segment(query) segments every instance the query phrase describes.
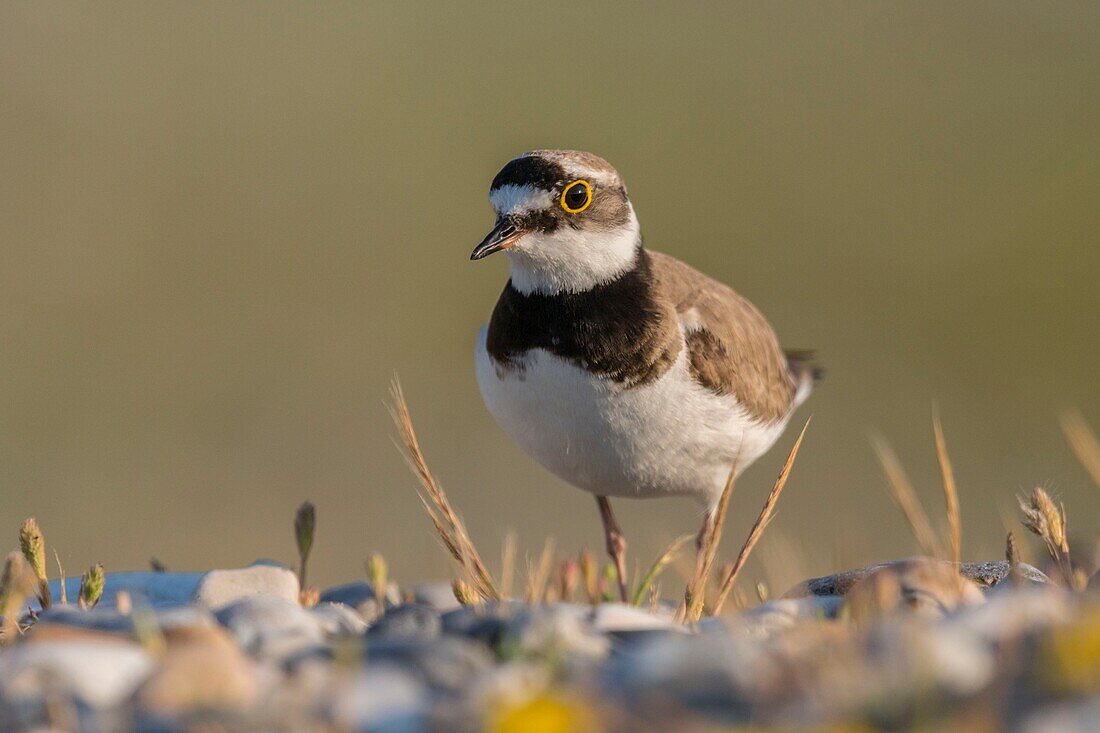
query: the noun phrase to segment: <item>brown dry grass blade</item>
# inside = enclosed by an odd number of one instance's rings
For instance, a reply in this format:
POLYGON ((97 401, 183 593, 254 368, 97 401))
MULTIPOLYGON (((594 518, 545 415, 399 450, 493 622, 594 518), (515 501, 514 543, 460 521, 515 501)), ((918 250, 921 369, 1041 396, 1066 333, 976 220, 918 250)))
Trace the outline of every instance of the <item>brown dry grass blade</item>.
POLYGON ((917 497, 913 487, 893 450, 883 438, 873 437, 872 444, 885 473, 892 498, 901 510, 907 521, 922 553, 930 557, 942 558, 944 554, 928 517, 917 497))
POLYGON ((390 412, 401 437, 407 462, 422 486, 424 493, 417 492, 444 546, 467 575, 469 584, 486 600, 499 600, 500 594, 465 527, 446 494, 429 469, 415 432, 408 407, 399 381, 395 378, 392 385, 392 401, 390 412))
POLYGON ((736 578, 766 528, 774 516, 775 508, 779 498, 788 480, 803 439, 810 424, 812 418, 806 421, 785 462, 761 511, 753 525, 733 565, 723 581, 712 612, 715 616, 721 611, 736 578))
POLYGON ((533 565, 528 557, 526 581, 526 600, 529 604, 540 603, 544 601, 548 582, 554 565, 555 553, 555 540, 548 536, 537 561, 533 565))
POLYGON ((1100 487, 1100 441, 1079 412, 1075 410, 1066 410, 1061 416, 1060 420, 1063 431, 1071 447, 1082 465, 1091 476, 1097 487, 1100 487))
POLYGON ((665 550, 662 554, 657 557, 641 580, 638 584, 631 602, 635 607, 640 607, 645 599, 647 591, 651 591, 656 579, 667 565, 671 562, 685 544, 692 539, 693 535, 687 534, 676 538, 665 550))
POLYGON ((941 422, 937 413, 933 418, 933 427, 936 451, 941 475, 949 529, 948 546, 950 550, 950 559, 955 563, 960 563, 962 551, 961 546, 961 516, 957 488, 953 468, 947 453, 946 444, 941 422))
POLYGON ((730 469, 727 480, 711 521, 711 529, 707 536, 703 538, 705 545, 697 551, 696 562, 693 573, 685 590, 685 595, 678 614, 679 621, 691 623, 697 622, 702 615, 708 580, 711 576, 725 522, 729 502, 734 489, 738 466, 740 461, 742 440, 730 469))

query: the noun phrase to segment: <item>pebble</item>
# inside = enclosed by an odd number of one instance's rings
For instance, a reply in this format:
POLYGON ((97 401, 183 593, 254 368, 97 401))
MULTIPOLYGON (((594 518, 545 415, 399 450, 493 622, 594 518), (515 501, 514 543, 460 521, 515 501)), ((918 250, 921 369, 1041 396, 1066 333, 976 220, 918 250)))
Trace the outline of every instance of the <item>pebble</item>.
POLYGON ((988 595, 986 604, 946 620, 946 625, 958 629, 962 634, 997 647, 1004 641, 1044 630, 1052 626, 1071 622, 1077 610, 1071 593, 1057 586, 1012 588, 1007 586, 988 595))
MULTIPOLYGON (((789 590, 783 597, 799 597, 807 595, 845 595, 857 582, 886 567, 895 567, 911 561, 901 560, 866 567, 806 580, 789 590)), ((991 561, 987 562, 967 562, 958 566, 958 574, 973 581, 983 588, 989 588, 1008 579, 1011 567, 1007 561, 991 561)), ((1020 563, 1020 569, 1025 579, 1034 584, 1044 584, 1049 580, 1041 571, 1025 563, 1020 563)), ((954 568, 954 564, 942 561, 924 559, 930 562, 937 562, 954 568)))
POLYGON ((218 609, 240 599, 250 597, 269 597, 282 599, 297 605, 299 592, 299 584, 296 575, 285 567, 263 564, 257 564, 247 568, 235 569, 212 570, 204 575, 195 590, 194 601, 200 606, 210 609, 218 609))
MULTIPOLYGON (((340 603, 355 609, 368 624, 372 623, 386 611, 378 602, 373 585, 365 580, 331 587, 322 592, 319 597, 319 602, 340 603)), ((386 608, 399 604, 401 599, 396 584, 390 583, 384 598, 384 604, 386 608)))
POLYGON ((701 619, 698 625, 701 632, 726 632, 730 631, 749 634, 758 637, 766 637, 778 631, 809 621, 837 619, 843 600, 840 596, 811 596, 803 598, 783 598, 764 603, 749 610, 717 617, 709 617, 701 619))
POLYGON ((289 657, 323 641, 323 633, 320 621, 297 603, 275 596, 252 596, 241 599, 221 608, 216 614, 217 621, 228 629, 236 641, 245 651, 258 657, 277 660, 289 657))
POLYGON ((676 701, 677 705, 707 716, 713 723, 730 725, 747 722, 753 706, 752 691, 758 678, 757 672, 766 657, 761 646, 743 637, 726 634, 668 634, 628 648, 612 655, 603 671, 603 685, 609 696, 628 708, 640 700, 657 698, 676 701))
POLYGON ((153 672, 154 661, 140 646, 102 633, 99 637, 85 636, 75 640, 35 641, 29 639, 0 653, 0 694, 5 700, 17 702, 43 702, 51 693, 74 698, 81 703, 95 709, 106 709, 120 704, 153 672))
MULTIPOLYGON (((73 605, 56 605, 39 613, 38 631, 55 626, 73 627, 125 634, 131 634, 134 629, 134 614, 123 614, 112 608, 98 606, 85 610, 73 605)), ((205 609, 190 606, 153 610, 153 617, 158 628, 165 629, 184 627, 215 626, 216 622, 213 615, 205 609)), ((143 613, 140 608, 135 613, 143 613)))
POLYGON ((651 613, 646 610, 622 603, 605 603, 597 606, 592 612, 591 622, 594 629, 604 633, 650 631, 674 630, 678 632, 684 631, 684 627, 668 615, 651 613))
POLYGON ((363 668, 335 689, 328 714, 339 730, 369 731, 373 733, 414 733, 425 729, 430 708, 430 701, 426 687, 412 674, 394 665, 380 664, 363 668))
POLYGON ((591 612, 588 606, 560 603, 549 606, 534 606, 522 609, 513 616, 506 629, 502 649, 512 656, 519 655, 585 662, 598 661, 606 657, 610 649, 610 639, 595 629, 591 621, 591 612))
POLYGON ((1090 699, 1057 703, 1030 715, 1025 719, 1019 729, 1023 733, 1095 733, 1100 716, 1100 696, 1094 696, 1090 699))
POLYGON ((466 688, 492 667, 494 659, 491 653, 482 645, 462 638, 445 636, 437 639, 387 638, 368 638, 364 646, 363 659, 367 666, 378 664, 390 664, 418 674, 425 683, 436 691, 453 692, 466 688))
POLYGON ((256 665, 244 654, 226 631, 217 627, 194 628, 171 630, 166 634, 167 650, 155 672, 139 689, 135 698, 138 705, 146 711, 156 715, 173 717, 192 711, 224 711, 243 712, 255 706, 262 690, 261 676, 256 665))
POLYGON ((371 637, 399 637, 432 638, 437 637, 441 634, 442 625, 440 613, 431 606, 415 603, 406 603, 390 609, 369 628, 368 633, 371 637))
POLYGON ((358 613, 348 606, 340 603, 326 602, 321 602, 308 611, 317 620, 323 633, 330 636, 355 636, 362 635, 366 631, 368 624, 358 613))
POLYGON ((415 584, 411 586, 412 599, 417 603, 431 606, 441 613, 449 612, 462 606, 455 597, 452 585, 449 581, 438 581, 415 584))
POLYGON ((452 600, 449 585, 429 582, 409 589, 410 602, 398 603, 395 590, 383 614, 368 582, 329 588, 314 608, 300 607, 294 573, 273 563, 200 574, 124 574, 117 586, 131 593, 133 613, 120 612, 106 601, 93 610, 58 605, 41 613, 28 632, 0 651, 0 729, 54 722, 45 710, 72 710, 78 729, 184 730, 201 725, 231 729, 315 729, 394 731, 492 729, 494 711, 509 709, 532 731, 540 720, 524 715, 599 716, 614 729, 669 730, 689 722, 700 729, 754 725, 784 728, 867 722, 900 729, 974 700, 1011 699, 1000 720, 1015 731, 1088 730, 1096 709, 1081 702, 1095 680, 1095 639, 1100 638, 1100 597, 1030 580, 1022 585, 1007 579, 1007 564, 974 563, 963 566, 915 558, 806 581, 786 597, 684 628, 673 620, 675 604, 653 611, 622 604, 496 602, 463 607, 452 600), (144 648, 135 642, 135 623, 142 627, 144 648), (145 582, 158 575, 156 589, 145 582))
POLYGON ((884 565, 863 577, 849 588, 844 606, 853 620, 859 622, 900 612, 929 619, 938 619, 963 607, 983 604, 986 600, 977 583, 959 574, 953 564, 920 558, 884 565))

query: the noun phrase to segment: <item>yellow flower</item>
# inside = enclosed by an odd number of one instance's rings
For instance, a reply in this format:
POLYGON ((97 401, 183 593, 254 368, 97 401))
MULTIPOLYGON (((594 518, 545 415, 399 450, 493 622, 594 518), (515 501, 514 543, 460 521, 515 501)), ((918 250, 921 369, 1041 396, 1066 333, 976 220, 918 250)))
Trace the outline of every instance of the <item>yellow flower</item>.
POLYGON ((492 714, 488 729, 489 733, 598 733, 602 730, 596 712, 590 706, 579 700, 551 693, 546 693, 517 704, 503 704, 492 714))
POLYGON ((1082 617, 1066 627, 1054 629, 1042 645, 1039 656, 1040 675, 1050 688, 1057 691, 1084 692, 1100 690, 1100 606, 1093 605, 1082 617))

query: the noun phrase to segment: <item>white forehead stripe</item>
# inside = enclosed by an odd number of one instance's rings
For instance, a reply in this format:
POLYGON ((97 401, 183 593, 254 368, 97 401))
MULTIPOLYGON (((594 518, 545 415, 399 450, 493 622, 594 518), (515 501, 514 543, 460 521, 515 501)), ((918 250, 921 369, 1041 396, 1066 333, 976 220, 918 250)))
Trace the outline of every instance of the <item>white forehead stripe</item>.
POLYGON ((495 189, 490 192, 490 202, 495 211, 500 215, 528 213, 549 208, 552 203, 552 197, 550 192, 533 186, 508 184, 495 189))

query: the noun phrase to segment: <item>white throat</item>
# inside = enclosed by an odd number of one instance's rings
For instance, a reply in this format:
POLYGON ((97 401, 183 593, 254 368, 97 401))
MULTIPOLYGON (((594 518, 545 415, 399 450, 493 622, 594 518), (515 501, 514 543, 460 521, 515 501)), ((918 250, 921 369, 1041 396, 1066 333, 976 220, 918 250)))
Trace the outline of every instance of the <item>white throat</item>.
POLYGON ((506 251, 510 264, 511 285, 521 293, 554 294, 564 292, 582 292, 615 279, 635 266, 640 240, 640 228, 631 206, 629 221, 620 227, 602 232, 585 232, 563 227, 550 234, 533 233, 525 235, 511 248, 506 251))

